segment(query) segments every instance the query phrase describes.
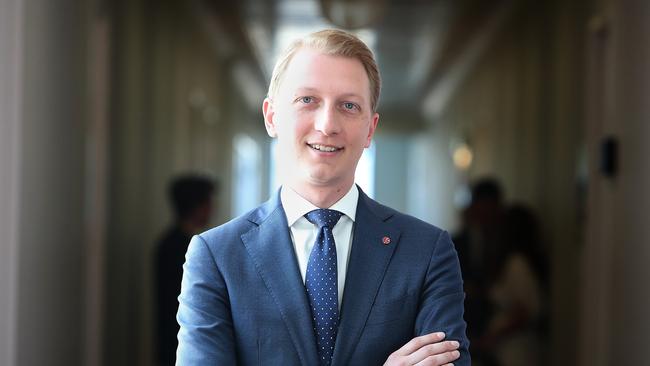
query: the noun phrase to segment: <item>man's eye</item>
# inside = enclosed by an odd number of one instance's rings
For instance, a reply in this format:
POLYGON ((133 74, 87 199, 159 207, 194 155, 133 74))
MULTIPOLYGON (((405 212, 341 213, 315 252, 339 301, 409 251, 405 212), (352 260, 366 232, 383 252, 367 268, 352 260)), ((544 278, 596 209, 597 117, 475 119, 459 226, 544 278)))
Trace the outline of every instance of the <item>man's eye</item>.
POLYGON ((351 110, 356 109, 356 104, 349 102, 347 102, 343 104, 344 108, 348 110, 351 110))
POLYGON ((306 97, 302 97, 301 96, 300 101, 305 104, 309 104, 313 102, 313 98, 308 96, 304 96, 306 97))

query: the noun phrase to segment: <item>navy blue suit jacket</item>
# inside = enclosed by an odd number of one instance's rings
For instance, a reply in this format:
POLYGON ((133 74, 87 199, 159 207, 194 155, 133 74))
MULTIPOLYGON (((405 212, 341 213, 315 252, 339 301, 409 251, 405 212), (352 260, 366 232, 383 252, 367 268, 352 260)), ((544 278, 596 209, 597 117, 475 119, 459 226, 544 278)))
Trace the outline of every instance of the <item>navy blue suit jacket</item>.
MULTIPOLYGON (((193 237, 187 252, 177 317, 180 326, 176 365, 318 365, 316 343, 308 300, 295 254, 279 192, 272 199, 242 217, 193 237)), ((447 232, 382 205, 369 198, 360 191, 339 325, 332 365, 382 365, 389 355, 414 337, 436 331, 445 331, 448 340, 459 340, 461 356, 454 365, 470 365, 463 310, 464 295, 457 255, 447 232), (390 238, 390 243, 384 245, 384 237, 390 238)))

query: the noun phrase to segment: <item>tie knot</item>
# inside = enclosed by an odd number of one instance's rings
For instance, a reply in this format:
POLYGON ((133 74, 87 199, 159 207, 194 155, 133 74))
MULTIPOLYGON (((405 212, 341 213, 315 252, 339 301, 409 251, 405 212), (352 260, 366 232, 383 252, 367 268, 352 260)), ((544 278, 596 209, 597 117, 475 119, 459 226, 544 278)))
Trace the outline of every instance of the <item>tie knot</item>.
POLYGON ((328 227, 331 231, 339 220, 343 213, 335 210, 325 209, 317 209, 312 211, 311 211, 304 215, 307 220, 316 225, 321 229, 324 227, 328 227))

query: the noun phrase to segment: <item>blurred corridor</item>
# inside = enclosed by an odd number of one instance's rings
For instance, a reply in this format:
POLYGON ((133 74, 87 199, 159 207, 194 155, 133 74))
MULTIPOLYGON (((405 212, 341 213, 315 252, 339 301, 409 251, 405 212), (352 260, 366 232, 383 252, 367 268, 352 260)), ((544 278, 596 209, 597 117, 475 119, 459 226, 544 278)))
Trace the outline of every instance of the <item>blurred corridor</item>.
MULTIPOLYGON (((174 218, 167 196, 170 182, 180 174, 199 174, 220 182, 209 227, 223 223, 264 201, 279 185, 273 162, 273 144, 264 131, 261 108, 276 54, 296 37, 328 26, 353 30, 375 51, 384 81, 379 107, 380 120, 376 138, 357 169, 357 182, 376 200, 460 235, 468 222, 476 224, 482 208, 472 208, 472 190, 482 178, 493 177, 500 185, 503 251, 491 257, 486 233, 480 234, 484 251, 477 257, 494 277, 487 301, 502 305, 508 276, 519 277, 513 248, 522 241, 535 242, 544 265, 530 261, 527 312, 540 331, 526 365, 650 365, 647 335, 650 330, 650 293, 643 284, 650 280, 650 227, 647 223, 650 199, 650 3, 628 0, 531 1, 425 0, 275 0, 271 1, 169 0, 0 0, 0 365, 157 365, 154 257, 157 239, 174 218)), ((494 352, 497 332, 488 332, 469 348, 494 352)), ((488 306, 479 305, 478 317, 488 317, 488 306)))

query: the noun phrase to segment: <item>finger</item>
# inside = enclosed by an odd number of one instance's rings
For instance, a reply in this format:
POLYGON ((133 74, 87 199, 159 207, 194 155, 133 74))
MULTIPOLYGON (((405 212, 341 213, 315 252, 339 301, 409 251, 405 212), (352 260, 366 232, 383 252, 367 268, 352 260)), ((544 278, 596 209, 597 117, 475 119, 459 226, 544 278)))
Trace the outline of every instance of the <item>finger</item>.
POLYGON ((426 345, 439 342, 443 340, 446 335, 442 332, 436 332, 434 333, 430 333, 422 336, 416 337, 411 340, 394 353, 401 356, 406 356, 411 354, 426 345))
POLYGON ((407 357, 410 364, 416 364, 421 361, 427 359, 428 357, 446 353, 451 352, 458 349, 460 343, 456 341, 446 341, 425 345, 407 357))
POLYGON ((416 366, 436 366, 449 364, 450 362, 455 360, 459 358, 460 352, 455 350, 455 351, 448 352, 427 357, 427 358, 414 365, 416 366))

